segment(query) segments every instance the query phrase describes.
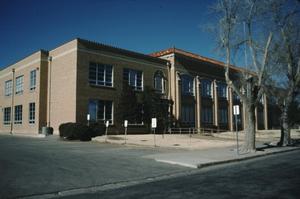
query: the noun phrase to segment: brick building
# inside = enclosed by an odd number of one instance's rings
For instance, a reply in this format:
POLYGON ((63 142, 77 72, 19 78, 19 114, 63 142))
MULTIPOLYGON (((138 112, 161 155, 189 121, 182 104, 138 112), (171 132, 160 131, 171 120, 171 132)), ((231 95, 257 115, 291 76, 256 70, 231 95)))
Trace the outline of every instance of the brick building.
MULTIPOLYGON (((91 120, 102 121, 109 121, 112 127, 112 131, 118 132, 122 124, 116 121, 115 117, 118 113, 117 103, 118 105, 124 82, 129 84, 136 92, 141 93, 147 85, 161 94, 162 98, 173 100, 174 104, 170 111, 182 126, 201 128, 215 128, 227 130, 233 130, 232 105, 237 103, 243 105, 226 85, 224 79, 224 64, 220 62, 174 48, 147 55, 97 43, 81 39, 75 39, 49 51, 41 50, 5 68, 0 71, 0 107, 2 111, 0 115, 0 132, 6 132, 32 134, 40 133, 43 126, 50 126, 54 128, 54 133, 57 134, 59 125, 66 122, 87 122, 87 114, 90 114, 91 120)), ((259 120, 258 128, 266 129, 271 128, 268 117, 267 101, 265 97, 257 111, 257 116, 259 120)), ((245 113, 244 111, 240 119, 240 127, 244 128, 245 113)), ((241 72, 241 69, 232 67, 233 73, 241 72)))

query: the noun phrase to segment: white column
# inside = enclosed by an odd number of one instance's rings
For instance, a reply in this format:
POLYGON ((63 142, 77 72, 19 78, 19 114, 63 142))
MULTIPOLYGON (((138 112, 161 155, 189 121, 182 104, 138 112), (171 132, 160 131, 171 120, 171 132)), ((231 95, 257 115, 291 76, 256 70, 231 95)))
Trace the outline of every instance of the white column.
POLYGON ((201 123, 201 94, 200 87, 201 89, 200 84, 199 78, 200 77, 196 76, 196 82, 195 80, 196 84, 195 89, 196 89, 195 93, 196 103, 196 112, 195 110, 196 118, 196 127, 200 133, 201 123))
POLYGON ((214 97, 214 125, 217 126, 218 126, 218 102, 217 87, 217 83, 215 79, 213 83, 213 87, 214 91, 213 89, 214 97))

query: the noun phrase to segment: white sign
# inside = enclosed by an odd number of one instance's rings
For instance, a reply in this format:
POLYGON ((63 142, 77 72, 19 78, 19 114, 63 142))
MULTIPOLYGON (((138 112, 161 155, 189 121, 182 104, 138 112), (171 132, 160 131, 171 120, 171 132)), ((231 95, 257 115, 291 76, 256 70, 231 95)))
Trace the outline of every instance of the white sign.
POLYGON ((156 128, 157 126, 157 118, 152 118, 151 122, 152 120, 151 125, 152 128, 156 128))
POLYGON ((124 127, 127 128, 128 124, 128 120, 124 120, 124 127))
POLYGON ((87 119, 89 122, 90 118, 90 114, 87 114, 87 119))
POLYGON ((109 125, 109 121, 106 121, 106 127, 110 126, 109 125))
POLYGON ((233 107, 233 111, 234 115, 239 115, 240 114, 239 105, 234 105, 233 107))

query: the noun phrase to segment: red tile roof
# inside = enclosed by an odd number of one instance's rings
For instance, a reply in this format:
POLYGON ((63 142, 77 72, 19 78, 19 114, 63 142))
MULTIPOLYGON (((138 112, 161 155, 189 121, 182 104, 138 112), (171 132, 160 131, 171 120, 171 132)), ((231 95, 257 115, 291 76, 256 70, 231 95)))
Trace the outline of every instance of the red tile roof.
MULTIPOLYGON (((225 68, 226 66, 227 65, 223 62, 219 61, 209 58, 202 56, 189 52, 173 47, 174 48, 168 48, 168 49, 156 52, 150 54, 150 56, 156 57, 160 57, 166 55, 174 53, 174 54, 178 54, 183 55, 187 57, 193 58, 197 60, 210 63, 220 67, 225 68)), ((237 67, 232 65, 228 66, 233 70, 239 72, 245 72, 248 70, 241 68, 237 67)))

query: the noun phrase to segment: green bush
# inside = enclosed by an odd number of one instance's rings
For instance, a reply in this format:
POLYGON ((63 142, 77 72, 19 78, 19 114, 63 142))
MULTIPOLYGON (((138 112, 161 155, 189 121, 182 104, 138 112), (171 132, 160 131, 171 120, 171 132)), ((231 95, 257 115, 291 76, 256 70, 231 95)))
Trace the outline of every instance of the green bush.
POLYGON ((60 137, 64 138, 68 140, 77 140, 86 141, 90 141, 93 133, 93 130, 89 127, 87 125, 76 123, 64 123, 59 126, 59 131, 60 137))

